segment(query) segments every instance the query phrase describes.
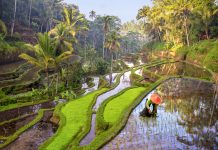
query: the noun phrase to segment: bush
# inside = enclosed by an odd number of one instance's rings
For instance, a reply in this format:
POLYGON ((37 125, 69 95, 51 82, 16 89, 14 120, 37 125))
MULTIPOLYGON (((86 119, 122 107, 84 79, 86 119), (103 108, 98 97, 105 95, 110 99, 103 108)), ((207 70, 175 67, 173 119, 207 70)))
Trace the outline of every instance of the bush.
POLYGON ((205 67, 206 66, 209 70, 210 69, 215 72, 218 72, 218 46, 215 46, 206 56, 206 57, 203 63, 205 67))
POLYGON ((176 54, 178 55, 181 60, 186 60, 187 55, 189 51, 189 48, 186 46, 182 46, 184 47, 180 47, 180 48, 176 50, 176 54))
POLYGON ((103 76, 102 75, 99 79, 99 87, 97 88, 109 87, 109 83, 105 80, 103 76))
POLYGON ((147 48, 151 50, 158 51, 167 50, 165 49, 170 47, 167 47, 165 43, 163 42, 151 41, 153 42, 150 42, 143 46, 145 47, 143 48, 147 48))
POLYGON ((107 73, 107 69, 109 64, 104 60, 101 58, 96 60, 97 74, 103 75, 107 73))
POLYGON ((7 34, 7 28, 4 22, 0 20, 0 36, 3 40, 4 38, 7 34))
POLYGON ((76 88, 80 86, 81 85, 84 74, 84 71, 80 68, 82 68, 82 64, 78 62, 76 62, 70 66, 70 70, 69 74, 68 78, 69 76, 69 81, 70 85, 72 88, 76 88))
POLYGON ((7 97, 6 96, 4 92, 0 89, 0 99, 7 97))
POLYGON ((201 41, 198 43, 192 46, 192 50, 196 52, 197 53, 202 53, 200 54, 206 53, 211 50, 214 46, 215 45, 214 40, 205 40, 201 41))
POLYGON ((4 40, 0 40, 0 53, 2 54, 6 54, 11 53, 17 50, 17 48, 12 46, 5 41, 4 40))

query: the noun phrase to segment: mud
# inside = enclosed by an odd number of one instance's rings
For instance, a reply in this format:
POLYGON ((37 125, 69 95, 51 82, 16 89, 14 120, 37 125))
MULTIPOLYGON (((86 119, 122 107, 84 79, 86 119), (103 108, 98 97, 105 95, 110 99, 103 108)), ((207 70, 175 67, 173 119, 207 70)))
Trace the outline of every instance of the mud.
POLYGON ((56 132, 57 128, 58 127, 54 125, 49 121, 52 116, 53 112, 51 111, 46 111, 41 121, 25 132, 19 136, 19 138, 3 149, 6 150, 16 150, 14 149, 21 150, 37 150, 42 143, 44 142, 56 132))
POLYGON ((35 119, 36 115, 34 114, 35 115, 30 115, 22 118, 15 121, 9 122, 11 123, 6 123, 2 125, 0 125, 0 136, 7 137, 14 134, 16 131, 30 122, 35 119))
POLYGON ((0 113, 0 122, 2 122, 25 115, 36 113, 41 109, 45 109, 54 108, 58 102, 50 101, 48 102, 46 102, 39 104, 27 106, 22 107, 9 110, 1 112, 0 113))

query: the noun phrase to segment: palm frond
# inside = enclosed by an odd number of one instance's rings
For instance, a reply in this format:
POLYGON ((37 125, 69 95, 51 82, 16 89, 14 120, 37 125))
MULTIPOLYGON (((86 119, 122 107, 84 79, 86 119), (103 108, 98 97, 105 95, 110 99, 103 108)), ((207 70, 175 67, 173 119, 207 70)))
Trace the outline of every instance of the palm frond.
POLYGON ((27 54, 23 53, 19 55, 19 57, 25 60, 29 63, 39 67, 41 68, 44 66, 41 62, 40 64, 40 61, 39 61, 35 58, 27 54))

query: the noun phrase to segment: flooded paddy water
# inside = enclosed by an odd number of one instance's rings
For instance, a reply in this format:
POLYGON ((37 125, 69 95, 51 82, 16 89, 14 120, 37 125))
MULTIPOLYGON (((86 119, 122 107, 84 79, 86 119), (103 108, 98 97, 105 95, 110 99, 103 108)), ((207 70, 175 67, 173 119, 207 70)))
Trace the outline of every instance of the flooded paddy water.
POLYGON ((35 114, 31 115, 30 115, 23 117, 22 117, 19 119, 8 123, 2 124, 4 125, 0 125, 0 136, 5 137, 7 137, 14 134, 16 131, 30 122, 34 120, 37 115, 35 114))
POLYGON ((52 117, 53 112, 51 111, 45 111, 44 115, 40 122, 39 122, 31 128, 26 131, 19 136, 16 140, 4 148, 4 150, 12 150, 16 149, 21 150, 37 150, 42 143, 46 141, 49 137, 53 136, 57 129, 57 126, 53 124, 50 122, 50 118, 52 117))
MULTIPOLYGON (((118 73, 112 73, 112 83, 115 83, 116 81, 116 77, 120 74, 118 73)), ((109 82, 110 82, 110 75, 108 75, 104 78, 109 82)))
MULTIPOLYGON (((0 112, 0 122, 9 121, 0 125, 0 137, 4 137, 6 138, 12 135, 18 131, 18 130, 26 125, 35 119, 39 110, 42 109, 50 109, 55 108, 55 107, 58 103, 62 103, 66 101, 61 99, 58 101, 52 101, 44 102, 40 104, 31 105, 0 112), (11 121, 10 122, 11 119, 15 119, 11 121)), ((19 136, 16 140, 10 143, 7 147, 6 147, 2 149, 13 150, 17 148, 15 147, 19 147, 19 149, 38 149, 38 148, 41 144, 55 133, 58 127, 57 125, 53 124, 50 120, 53 114, 53 111, 52 111, 46 110, 48 111, 45 111, 42 119, 32 127, 27 130, 20 135, 19 136)), ((0 144, 5 142, 7 140, 1 139, 0 144)))
POLYGON ((156 74, 161 75, 179 75, 184 76, 195 77, 204 79, 208 79, 209 80, 212 76, 210 72, 205 69, 201 68, 198 67, 184 62, 178 62, 174 63, 170 63, 159 65, 153 67, 149 67, 148 70, 156 74))
POLYGON ((124 129, 110 142, 101 149, 105 150, 114 149, 129 149, 133 150, 156 149, 218 149, 218 96, 218 86, 211 83, 190 79, 184 78, 175 78, 166 81, 157 88, 160 92, 164 101, 158 108, 158 116, 149 118, 147 117, 139 117, 139 112, 142 111, 145 106, 146 100, 149 95, 143 99, 141 103, 133 110, 124 129))
POLYGON ((90 88, 88 87, 87 83, 82 84, 82 88, 85 89, 85 93, 82 95, 85 95, 98 89, 99 81, 99 77, 92 77, 93 79, 94 86, 90 88))
MULTIPOLYGON (((105 100, 111 96, 112 96, 118 93, 124 89, 131 86, 130 80, 130 76, 131 72, 129 71, 125 73, 123 74, 125 75, 121 76, 119 85, 114 89, 107 92, 99 96, 98 96, 95 106, 93 108, 94 111, 97 111, 100 106, 105 100)), ((80 144, 81 146, 89 144, 95 137, 95 134, 96 114, 93 114, 92 116, 92 120, 91 129, 90 131, 86 136, 81 142, 80 144)))
POLYGON ((140 76, 144 75, 143 74, 143 69, 139 69, 135 71, 136 74, 140 76))
POLYGON ((0 122, 3 122, 9 120, 25 115, 37 113, 40 109, 45 109, 54 108, 57 104, 59 102, 50 101, 49 102, 45 102, 38 104, 26 106, 13 109, 0 112, 0 122))

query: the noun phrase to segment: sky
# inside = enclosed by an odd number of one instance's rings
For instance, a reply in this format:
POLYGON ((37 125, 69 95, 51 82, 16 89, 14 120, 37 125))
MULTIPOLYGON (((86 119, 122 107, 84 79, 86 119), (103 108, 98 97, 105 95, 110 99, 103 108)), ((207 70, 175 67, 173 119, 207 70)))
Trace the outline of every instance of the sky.
POLYGON ((63 0, 67 3, 75 4, 78 6, 79 6, 80 11, 87 16, 88 19, 89 15, 89 12, 93 10, 95 11, 97 15, 111 15, 118 16, 122 21, 122 23, 135 19, 138 11, 141 8, 145 5, 151 5, 151 0, 63 0))

